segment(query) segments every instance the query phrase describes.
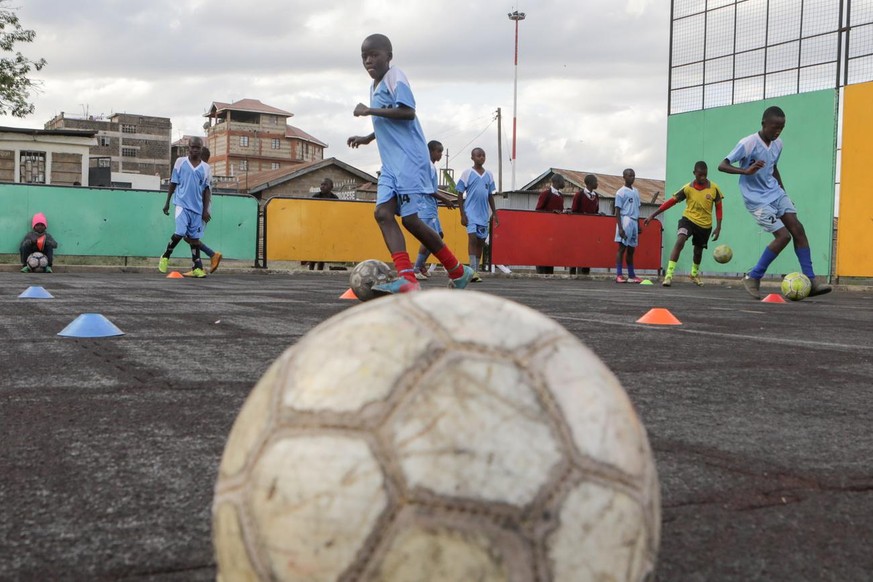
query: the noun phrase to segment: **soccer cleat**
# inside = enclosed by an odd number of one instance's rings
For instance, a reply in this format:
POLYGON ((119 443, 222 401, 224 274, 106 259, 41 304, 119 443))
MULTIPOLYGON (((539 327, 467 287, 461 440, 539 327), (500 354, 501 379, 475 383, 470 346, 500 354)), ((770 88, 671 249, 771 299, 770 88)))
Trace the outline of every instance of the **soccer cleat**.
POLYGON ((625 281, 628 283, 638 284, 642 282, 642 279, 641 279, 637 277, 632 277, 630 278, 629 278, 625 281))
POLYGON ((478 272, 474 272, 472 279, 471 277, 471 282, 476 283, 480 283, 482 282, 482 278, 480 276, 478 272))
POLYGON ((214 273, 217 269, 221 261, 222 257, 222 253, 216 251, 211 258, 210 264, 209 273, 214 273))
POLYGON ((187 272, 183 273, 182 272, 183 277, 195 277, 195 273, 193 269, 187 272))
POLYGON ((20 272, 25 273, 29 273, 31 272, 31 268, 28 266, 26 265, 21 268, 20 272))
POLYGON ((698 286, 703 286, 704 284, 701 279, 699 275, 690 275, 690 280, 698 286))
POLYGON ((46 266, 44 272, 47 273, 53 273, 51 266, 46 266))
POLYGON ((372 286, 372 291, 381 293, 394 294, 406 293, 418 291, 421 289, 420 284, 416 281, 410 281, 404 277, 400 277, 392 281, 372 286))
POLYGON ((672 275, 666 275, 663 280, 662 282, 662 286, 666 287, 670 287, 672 284, 672 275))
POLYGON ((203 278, 207 276, 206 272, 201 268, 196 268, 191 271, 193 277, 196 278, 203 278))
POLYGON ((429 278, 426 267, 422 265, 422 267, 416 270, 415 273, 415 278, 420 281, 423 280, 428 280, 429 278))
POLYGON ((742 282, 746 291, 754 298, 759 300, 761 299, 760 290, 760 279, 751 278, 747 275, 743 277, 742 282))
POLYGON ((159 260, 158 268, 159 272, 164 273, 168 272, 167 271, 169 258, 161 256, 159 260))
POLYGON ((616 283, 627 283, 627 278, 621 275, 618 275, 615 280, 616 283))
POLYGON ((464 265, 462 276, 456 279, 450 280, 449 285, 450 288, 459 289, 465 289, 472 280, 475 273, 470 267, 464 265))
POLYGON ((831 292, 832 290, 831 286, 823 283, 819 283, 813 280, 809 294, 809 297, 817 296, 826 294, 831 292))

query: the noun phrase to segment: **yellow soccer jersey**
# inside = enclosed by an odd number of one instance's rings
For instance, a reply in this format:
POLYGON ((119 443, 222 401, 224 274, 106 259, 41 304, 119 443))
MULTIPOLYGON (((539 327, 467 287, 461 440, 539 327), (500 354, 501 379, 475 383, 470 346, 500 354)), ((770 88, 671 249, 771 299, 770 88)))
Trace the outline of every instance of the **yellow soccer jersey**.
POLYGON ((716 183, 709 181, 709 187, 698 190, 695 186, 694 182, 690 182, 683 187, 682 192, 685 196, 686 208, 683 213, 684 216, 702 228, 712 228, 712 222, 713 208, 715 203, 723 199, 723 195, 716 183))

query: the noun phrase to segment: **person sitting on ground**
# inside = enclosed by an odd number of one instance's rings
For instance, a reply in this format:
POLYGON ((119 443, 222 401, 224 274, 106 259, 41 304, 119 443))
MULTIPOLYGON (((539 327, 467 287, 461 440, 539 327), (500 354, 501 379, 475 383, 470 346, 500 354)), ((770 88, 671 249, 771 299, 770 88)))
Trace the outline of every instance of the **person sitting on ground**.
POLYGON ((39 252, 45 255, 47 260, 46 273, 52 273, 53 255, 53 249, 57 248, 58 244, 55 240, 47 231, 47 219, 43 213, 35 213, 32 219, 32 230, 26 234, 20 246, 20 258, 22 266, 21 272, 27 273, 32 271, 27 262, 28 257, 35 252, 39 252))

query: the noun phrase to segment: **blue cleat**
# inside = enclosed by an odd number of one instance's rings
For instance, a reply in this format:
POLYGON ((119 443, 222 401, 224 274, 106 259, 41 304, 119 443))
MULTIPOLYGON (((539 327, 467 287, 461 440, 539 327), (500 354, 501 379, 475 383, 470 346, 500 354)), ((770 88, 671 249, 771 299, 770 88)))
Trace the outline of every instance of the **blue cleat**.
POLYGON ((392 294, 408 293, 411 292, 420 291, 421 288, 418 282, 412 282, 403 277, 401 277, 392 281, 372 286, 372 291, 379 293, 392 294))
POLYGON ((466 288, 469 283, 474 280, 476 274, 469 266, 464 266, 464 271, 461 277, 451 280, 449 284, 450 288, 458 289, 462 289, 466 288))

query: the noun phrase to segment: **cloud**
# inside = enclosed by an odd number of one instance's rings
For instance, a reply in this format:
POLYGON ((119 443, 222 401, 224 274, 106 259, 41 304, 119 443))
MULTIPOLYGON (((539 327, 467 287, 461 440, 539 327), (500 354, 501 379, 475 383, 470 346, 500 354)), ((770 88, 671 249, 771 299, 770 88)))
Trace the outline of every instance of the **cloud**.
MULTIPOLYGON (((23 26, 37 32, 36 42, 18 47, 30 58, 45 57, 49 64, 35 78, 43 80, 42 92, 32 95, 37 112, 27 120, 3 119, 5 125, 40 127, 55 114, 131 112, 172 118, 174 135, 202 134, 203 114, 213 101, 231 101, 248 97, 295 113, 289 122, 330 144, 326 153, 373 173, 380 167, 375 146, 352 151, 345 146, 347 136, 371 131, 367 121, 350 115, 356 103, 367 100, 369 80, 360 63, 360 43, 367 34, 383 31, 394 43, 394 64, 407 72, 417 98, 419 118, 429 138, 441 139, 450 149, 450 165, 460 172, 469 162, 469 149, 480 144, 489 154, 489 164, 496 173, 498 140, 495 113, 500 106, 503 117, 504 170, 507 177, 512 124, 514 29, 506 14, 516 7, 451 0, 440 3, 352 0, 315 3, 298 0, 264 0, 248 4, 224 0, 152 1, 138 4, 120 0, 84 0, 60 3, 53 0, 29 0, 17 10, 23 26)), ((669 24, 669 3, 655 0, 553 0, 517 8, 528 15, 519 25, 517 185, 524 184, 551 166, 612 173, 633 165, 640 177, 664 177, 669 24)))

